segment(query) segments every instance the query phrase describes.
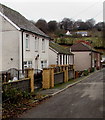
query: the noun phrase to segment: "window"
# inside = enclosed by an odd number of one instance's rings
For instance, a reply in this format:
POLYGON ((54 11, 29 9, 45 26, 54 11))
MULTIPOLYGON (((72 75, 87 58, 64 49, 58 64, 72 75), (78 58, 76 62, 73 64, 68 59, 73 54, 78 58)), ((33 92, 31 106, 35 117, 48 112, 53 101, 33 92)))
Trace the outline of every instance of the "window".
POLYGON ((29 38, 29 34, 26 34, 26 50, 29 50, 30 48, 29 38))
POLYGON ((35 37, 35 50, 37 53, 39 45, 38 43, 38 39, 39 38, 35 37))
POLYGON ((32 68, 32 61, 24 61, 24 68, 32 68))
POLYGON ((45 52, 45 41, 46 40, 42 39, 42 51, 45 52))
POLYGON ((43 60, 45 61, 41 61, 41 67, 42 69, 47 67, 47 60, 43 60))

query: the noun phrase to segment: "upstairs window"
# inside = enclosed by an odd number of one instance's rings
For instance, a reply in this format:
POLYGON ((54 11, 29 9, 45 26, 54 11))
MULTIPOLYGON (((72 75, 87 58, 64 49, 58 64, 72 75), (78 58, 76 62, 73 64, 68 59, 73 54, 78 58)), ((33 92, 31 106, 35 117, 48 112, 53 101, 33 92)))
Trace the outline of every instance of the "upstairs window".
POLYGON ((38 42, 39 42, 37 37, 35 37, 35 50, 37 53, 39 45, 38 42))
POLYGON ((30 48, 30 43, 29 38, 29 34, 26 34, 26 50, 29 50, 30 48))
POLYGON ((42 52, 45 52, 45 39, 42 39, 42 52))

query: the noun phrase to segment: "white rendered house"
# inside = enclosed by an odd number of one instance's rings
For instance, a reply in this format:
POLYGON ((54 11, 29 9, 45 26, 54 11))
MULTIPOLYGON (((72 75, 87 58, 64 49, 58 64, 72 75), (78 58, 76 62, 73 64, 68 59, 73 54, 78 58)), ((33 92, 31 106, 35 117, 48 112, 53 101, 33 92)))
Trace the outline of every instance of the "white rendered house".
POLYGON ((48 36, 40 30, 23 16, 19 13, 16 11, 12 10, 12 9, 0 4, 0 71, 8 70, 8 69, 12 68, 23 69, 28 67, 31 68, 37 69, 41 69, 45 67, 48 67, 49 63, 48 55, 49 45, 49 36, 48 36))
POLYGON ((52 41, 50 41, 49 46, 50 46, 49 49, 49 65, 74 65, 74 54, 72 53, 71 52, 60 45, 52 41))

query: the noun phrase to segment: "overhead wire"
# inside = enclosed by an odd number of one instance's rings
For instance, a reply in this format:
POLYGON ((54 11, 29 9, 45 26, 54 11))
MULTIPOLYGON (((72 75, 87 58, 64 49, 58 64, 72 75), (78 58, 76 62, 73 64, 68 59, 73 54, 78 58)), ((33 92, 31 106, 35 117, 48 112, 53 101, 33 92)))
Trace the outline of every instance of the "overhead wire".
MULTIPOLYGON (((98 5, 96 4, 100 2, 97 2, 88 7, 79 12, 75 15, 72 17, 70 18, 75 19, 76 16, 76 18, 80 16, 80 14, 83 14, 87 12, 88 9, 89 11, 89 8, 93 8, 93 6, 98 5)), ((100 12, 102 12, 101 10, 99 13, 95 15, 95 17, 92 18, 96 18, 97 15, 98 16, 100 12)))

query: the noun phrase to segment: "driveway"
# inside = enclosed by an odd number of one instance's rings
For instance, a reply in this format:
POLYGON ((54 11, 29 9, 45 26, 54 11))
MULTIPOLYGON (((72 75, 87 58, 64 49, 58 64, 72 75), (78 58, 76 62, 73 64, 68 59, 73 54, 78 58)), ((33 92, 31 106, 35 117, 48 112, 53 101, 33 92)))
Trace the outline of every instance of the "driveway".
POLYGON ((103 103, 103 87, 104 89, 103 84, 105 82, 104 78, 105 79, 104 75, 105 73, 105 69, 102 70, 97 72, 96 72, 90 76, 86 78, 83 81, 79 83, 74 86, 70 87, 62 92, 52 97, 43 103, 28 111, 23 114, 20 118, 102 118, 104 117, 103 110, 104 112, 103 103))

